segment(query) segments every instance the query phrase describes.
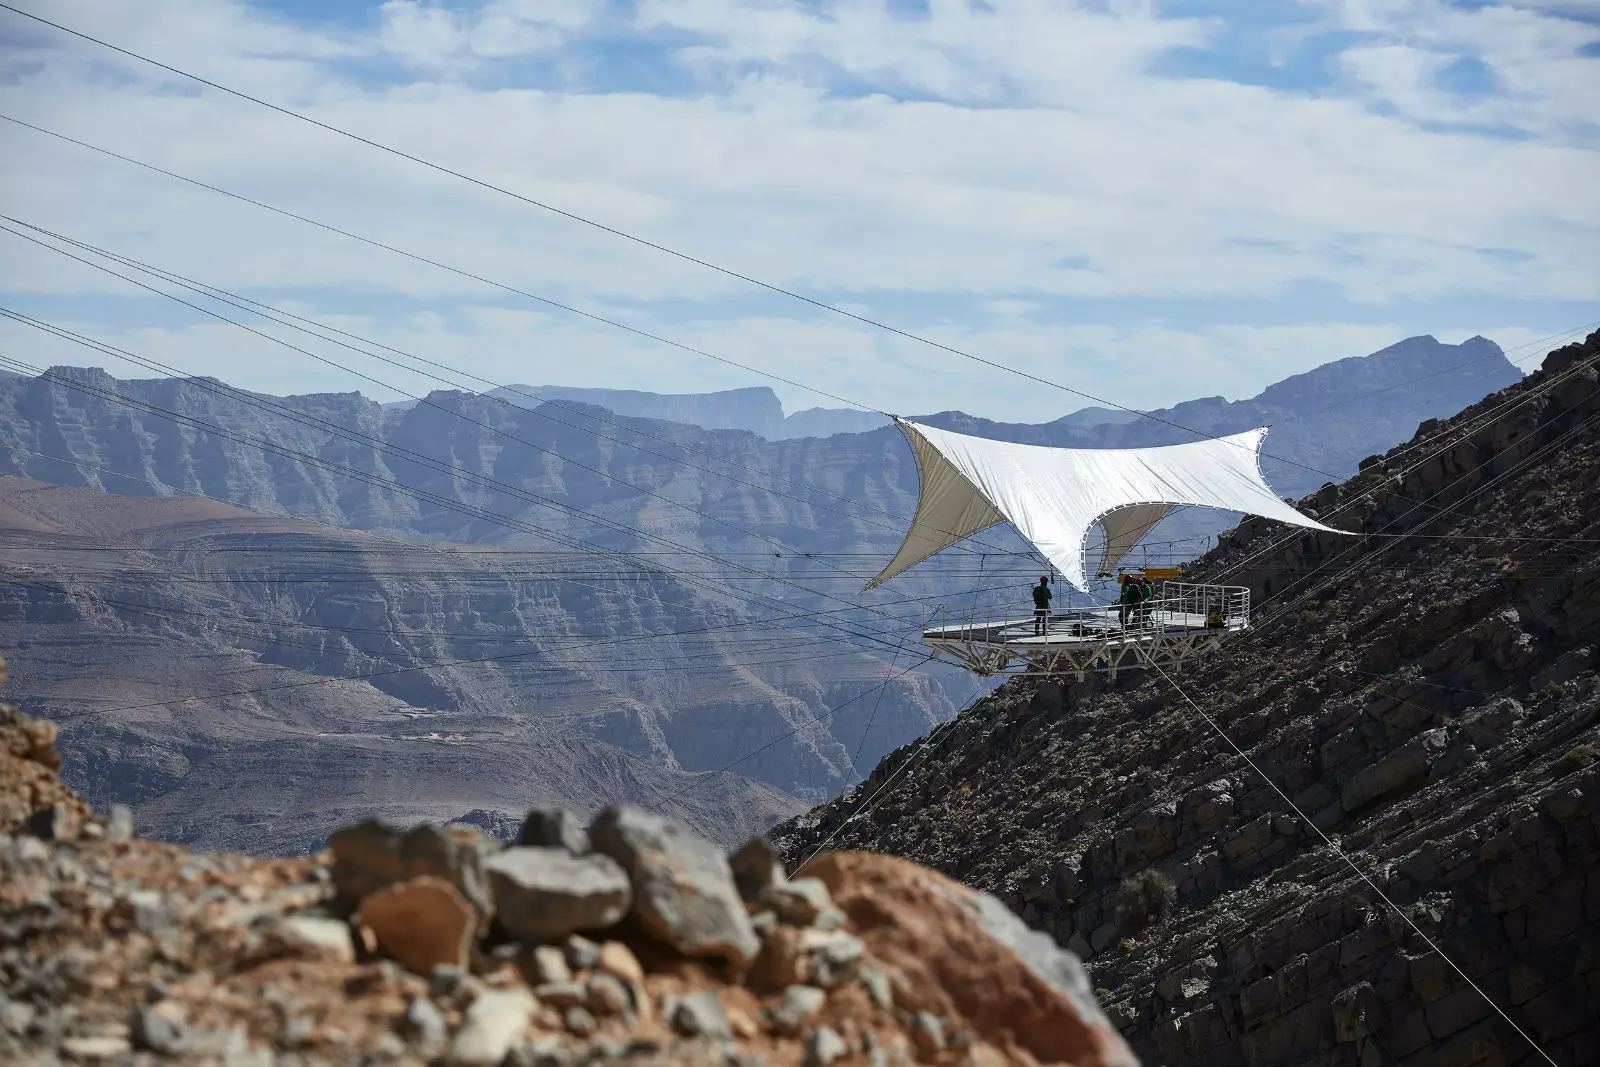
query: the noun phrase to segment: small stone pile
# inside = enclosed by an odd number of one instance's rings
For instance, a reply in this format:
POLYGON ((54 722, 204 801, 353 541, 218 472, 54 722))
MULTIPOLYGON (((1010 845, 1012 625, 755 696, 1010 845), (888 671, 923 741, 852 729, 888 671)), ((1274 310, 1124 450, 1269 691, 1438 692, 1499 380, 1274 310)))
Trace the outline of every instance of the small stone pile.
POLYGON ((0 834, 0 1062, 143 1064, 186 1062, 258 1067, 308 1067, 319 1064, 440 1064, 449 1067, 574 1067, 579 1064, 746 1065, 1132 1065, 1135 1061, 1098 1009, 1078 961, 989 898, 906 861, 863 854, 825 854, 794 879, 759 838, 730 857, 675 822, 626 805, 603 809, 586 828, 564 810, 535 809, 510 846, 463 826, 420 825, 404 831, 372 820, 340 831, 322 855, 288 860, 202 853, 133 837, 126 811, 98 820, 46 770, 56 761, 48 724, 5 712, 4 834, 0 834))

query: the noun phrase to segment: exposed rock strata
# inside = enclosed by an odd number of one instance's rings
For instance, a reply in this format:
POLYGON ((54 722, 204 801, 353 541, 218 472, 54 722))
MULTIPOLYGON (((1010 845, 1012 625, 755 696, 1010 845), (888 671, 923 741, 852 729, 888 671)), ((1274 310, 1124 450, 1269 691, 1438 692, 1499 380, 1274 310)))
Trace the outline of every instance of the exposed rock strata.
POLYGON ((1169 680, 1140 670, 1078 682, 1014 680, 929 736, 887 757, 859 789, 778 829, 773 840, 792 862, 823 841, 913 858, 992 894, 1082 956, 1109 1015, 1146 1062, 1171 1064, 1432 1065, 1471 1067, 1544 1061, 1427 943, 1433 941, 1559 1064, 1600 1061, 1600 739, 1600 334, 1550 354, 1539 373, 1451 419, 1422 425, 1413 444, 1364 461, 1360 476, 1300 501, 1361 540, 1298 533, 1251 519, 1190 570, 1193 577, 1251 586, 1257 625, 1169 680), (1249 755, 1253 768, 1210 728, 1207 716, 1249 755), (1255 770, 1284 791, 1313 830, 1255 770))

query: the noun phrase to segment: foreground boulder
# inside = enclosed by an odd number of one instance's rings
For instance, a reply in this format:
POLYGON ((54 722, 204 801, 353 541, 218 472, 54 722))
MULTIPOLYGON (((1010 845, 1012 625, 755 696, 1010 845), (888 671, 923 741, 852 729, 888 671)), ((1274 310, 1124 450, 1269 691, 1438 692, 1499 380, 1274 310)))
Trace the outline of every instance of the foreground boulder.
POLYGON ((891 857, 862 853, 825 853, 803 869, 827 886, 871 956, 906 980, 895 999, 903 1009, 938 1020, 941 1032, 955 1023, 991 1037, 1009 1057, 1025 1054, 1039 1061, 1130 1065, 1136 1061, 1094 1000, 1086 974, 1078 960, 1047 936, 1030 929, 992 896, 972 891, 929 869, 891 857))
POLYGON ((620 862, 634 882, 633 917, 644 930, 687 957, 720 957, 741 968, 751 963, 761 946, 738 893, 728 861, 712 843, 696 837, 683 825, 624 804, 603 810, 589 830, 592 846, 620 862))

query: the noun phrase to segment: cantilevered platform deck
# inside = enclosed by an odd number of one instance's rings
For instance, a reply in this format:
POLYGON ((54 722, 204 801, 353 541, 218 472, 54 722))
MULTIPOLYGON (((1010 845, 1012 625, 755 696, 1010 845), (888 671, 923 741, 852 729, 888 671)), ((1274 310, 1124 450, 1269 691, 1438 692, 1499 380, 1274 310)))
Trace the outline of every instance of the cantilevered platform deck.
POLYGON ((1104 670, 1114 678, 1119 669, 1156 664, 1164 669, 1180 667, 1186 660, 1216 648, 1225 638, 1249 627, 1249 590, 1244 588, 1165 582, 1156 599, 1129 613, 1125 624, 1118 606, 1070 610, 1049 615, 1047 634, 1037 635, 1033 616, 1005 617, 962 617, 960 608, 946 608, 940 613, 959 622, 924 630, 922 640, 938 655, 945 655, 980 675, 1013 674, 1072 674, 1080 680, 1089 672, 1104 670))

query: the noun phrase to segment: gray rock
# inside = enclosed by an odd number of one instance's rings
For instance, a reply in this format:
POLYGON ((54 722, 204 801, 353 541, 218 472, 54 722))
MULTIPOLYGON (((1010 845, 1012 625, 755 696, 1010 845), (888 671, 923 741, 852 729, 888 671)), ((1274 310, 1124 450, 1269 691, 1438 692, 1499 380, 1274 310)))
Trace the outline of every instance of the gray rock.
POLYGON ((567 1055, 565 1045, 561 1038, 546 1034, 512 1050, 505 1062, 505 1067, 570 1067, 575 1061, 567 1055))
POLYGON ((410 1000, 401 1019, 402 1029, 410 1038, 425 1049, 435 1048, 443 1042, 446 1032, 446 1022, 443 1015, 428 998, 417 996, 410 1000))
POLYGON ((868 991, 870 997, 875 1004, 887 1010, 893 1007, 893 995, 891 982, 887 974, 874 968, 862 968, 858 977, 868 991))
POLYGON ((466 983, 469 976, 461 967, 451 964, 437 964, 429 977, 429 995, 437 999, 444 999, 454 996, 466 983))
POLYGON ((536 984, 565 982, 571 979, 571 972, 564 954, 561 949, 553 945, 539 945, 534 948, 529 958, 529 967, 536 984))
POLYGON ((163 1015, 148 1007, 142 1007, 135 1011, 132 1028, 132 1036, 137 1046, 162 1055, 168 1055, 179 1051, 183 1044, 184 1035, 182 1028, 163 1015))
POLYGON ((588 837, 581 823, 570 811, 556 807, 543 807, 530 810, 522 825, 515 844, 526 847, 561 848, 575 855, 580 855, 589 851, 588 837))
POLYGON ((1341 794, 1341 806, 1345 812, 1351 812, 1378 798, 1426 780, 1430 764, 1448 747, 1448 735, 1444 729, 1438 728, 1426 732, 1392 752, 1382 759, 1359 770, 1344 787, 1341 794))
POLYGON ((125 842, 133 838, 135 832, 132 812, 129 806, 122 804, 114 804, 110 806, 106 825, 105 838, 108 842, 116 843, 125 842))
POLYGON ((732 1030, 718 995, 713 990, 704 990, 681 998, 677 1003, 669 1019, 670 1025, 678 1032, 688 1036, 701 1036, 717 1040, 727 1040, 733 1038, 732 1030))
POLYGON ((803 941, 811 957, 813 978, 819 986, 830 989, 855 976, 864 954, 864 947, 860 939, 844 931, 827 931, 807 930, 803 941))
POLYGON ((497 1067, 520 1039, 535 1006, 534 1000, 525 989, 487 990, 474 1000, 443 1058, 448 1067, 497 1067))
POLYGON ((830 1027, 820 1026, 809 1035, 805 1042, 803 1067, 826 1067, 848 1054, 849 1050, 843 1038, 830 1027))
POLYGON ((591 846, 621 863, 633 881, 633 916, 644 930, 688 957, 722 957, 743 968, 759 953, 760 944, 735 886, 729 864, 715 845, 697 837, 681 824, 624 804, 603 809, 590 829, 591 846))
POLYGON ((946 1044, 943 1023, 938 1017, 924 1010, 915 1014, 911 1030, 914 1045, 922 1055, 930 1056, 944 1049, 946 1044))
POLYGON ((426 874, 451 882, 485 919, 492 916, 493 903, 484 870, 484 855, 492 849, 479 836, 468 833, 457 834, 441 826, 423 823, 403 834, 379 820, 368 820, 337 832, 329 839, 334 858, 332 873, 338 899, 352 908, 369 895, 392 884, 426 874))
POLYGON ((20 1037, 27 1032, 36 1017, 37 1010, 27 1002, 10 1000, 0 993, 0 1030, 20 1037))
POLYGON ((424 823, 412 828, 400 841, 400 854, 408 877, 431 875, 450 881, 477 910, 480 917, 486 918, 493 915, 493 903, 484 868, 485 853, 491 851, 476 833, 457 834, 440 825, 424 823))
POLYGON ((792 1034, 798 1032, 805 1022, 821 1010, 826 998, 824 990, 813 986, 793 985, 785 988, 782 1002, 771 1012, 771 1024, 776 1031, 782 1034, 792 1034))
POLYGON ((589 998, 588 987, 583 983, 575 981, 566 981, 543 984, 535 987, 533 992, 540 1002, 558 1008, 586 1005, 589 998))
POLYGON ((742 898, 748 901, 758 900, 763 890, 785 880, 784 864, 766 838, 758 837, 750 840, 729 858, 729 865, 735 880, 736 887, 742 898))
POLYGON ((604 855, 575 856, 563 849, 512 847, 490 858, 487 869, 499 926, 511 936, 524 939, 558 939, 580 930, 596 930, 610 927, 627 915, 631 897, 629 878, 619 863, 604 855))
POLYGON ((614 975, 603 973, 591 975, 587 984, 587 1004, 590 1009, 603 1016, 615 1016, 627 1014, 633 1010, 632 997, 627 986, 614 975))
POLYGON ((565 1028, 576 1036, 585 1037, 594 1032, 598 1025, 594 1015, 580 1005, 567 1008, 563 1016, 565 1028))
POLYGON ((338 831, 331 836, 329 843, 333 853, 332 876, 339 899, 352 907, 371 894, 408 877, 400 852, 400 835, 394 828, 376 819, 370 819, 338 831))
POLYGON ((580 935, 574 934, 566 939, 564 946, 567 963, 572 969, 579 970, 591 968, 597 963, 600 955, 600 944, 580 935))

